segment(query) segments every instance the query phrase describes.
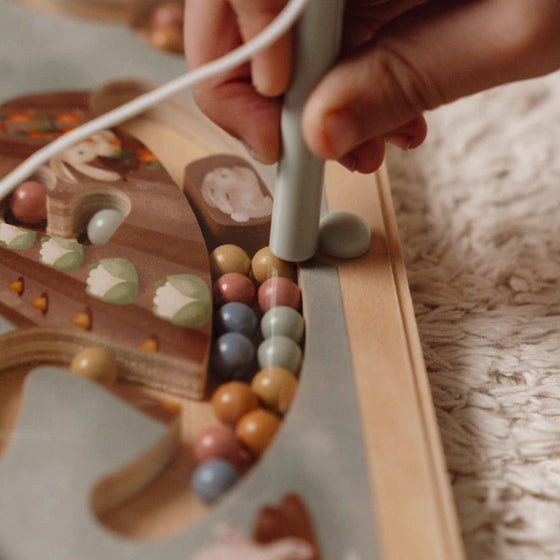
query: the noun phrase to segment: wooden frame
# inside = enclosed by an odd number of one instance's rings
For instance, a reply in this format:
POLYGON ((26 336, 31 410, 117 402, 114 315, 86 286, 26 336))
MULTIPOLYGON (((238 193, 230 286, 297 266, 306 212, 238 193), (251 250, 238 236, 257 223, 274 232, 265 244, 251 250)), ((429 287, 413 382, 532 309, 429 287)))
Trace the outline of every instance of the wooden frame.
MULTIPOLYGON (((335 266, 344 318, 339 317, 339 327, 345 329, 362 437, 368 488, 364 487, 363 500, 374 511, 375 523, 370 528, 375 535, 377 548, 370 556, 383 560, 461 560, 464 555, 410 297, 391 198, 389 182, 385 168, 372 177, 353 174, 334 164, 328 164, 325 185, 329 210, 350 210, 363 216, 372 227, 372 250, 356 261, 337 261, 321 256, 309 268, 312 275, 316 266, 335 266)), ((137 402, 142 398, 151 399, 165 409, 180 410, 178 431, 175 413, 166 436, 166 453, 171 454, 169 440, 174 438, 175 457, 139 494, 133 494, 145 479, 133 485, 109 507, 106 499, 101 521, 105 526, 130 536, 165 536, 201 519, 208 513, 207 509, 187 491, 176 473, 190 472, 193 467, 190 447, 199 430, 214 421, 206 402, 197 402, 155 391, 136 392, 129 387, 121 387, 128 401, 137 402)), ((177 155, 186 148, 194 159, 206 155, 218 146, 240 156, 244 151, 223 137, 218 141, 215 131, 194 111, 185 113, 185 121, 198 122, 194 128, 184 127, 174 131, 177 155)), ((24 371, 0 373, 0 426, 3 432, 18 436, 18 418, 24 371)), ((267 500, 276 501, 279 497, 272 490, 247 501, 247 513, 240 516, 240 525, 251 527, 255 512, 267 500)), ((256 471, 269 468, 290 442, 285 436, 255 470, 255 479, 264 477, 256 471)), ((148 145, 154 134, 154 127, 144 127, 140 118, 126 128, 148 145)), ((172 155, 170 172, 177 182, 181 183, 184 162, 172 155)), ((312 498, 309 514, 315 520, 320 540, 325 530, 312 498)), ((302 274, 304 295, 312 296, 314 284, 306 284, 305 269, 302 274)), ((231 510, 236 499, 233 495, 215 509, 231 510)), ((328 550, 322 550, 324 560, 335 560, 328 550)), ((248 478, 245 487, 263 488, 248 478)), ((162 123, 169 106, 160 108, 162 123)), ((9 511, 0 509, 0 521, 9 511)), ((8 456, 10 446, 7 440, 4 456, 8 456)), ((171 554, 152 557, 174 559, 171 554)), ((295 431, 297 422, 291 421, 290 430, 295 431)), ((218 517, 212 512, 208 518, 211 522, 218 517)), ((313 306, 313 298, 309 297, 306 305, 313 306)))

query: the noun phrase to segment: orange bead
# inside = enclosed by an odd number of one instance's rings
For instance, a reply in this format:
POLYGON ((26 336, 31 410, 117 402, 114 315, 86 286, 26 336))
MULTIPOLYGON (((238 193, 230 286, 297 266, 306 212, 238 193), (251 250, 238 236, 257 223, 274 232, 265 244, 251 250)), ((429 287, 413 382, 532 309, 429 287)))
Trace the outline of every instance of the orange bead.
POLYGON ((258 398, 253 392, 247 384, 239 381, 231 381, 220 386, 214 393, 211 399, 211 403, 216 417, 222 422, 231 426, 235 425, 242 416, 258 407, 258 398))
POLYGON ((152 29, 149 34, 149 41, 152 46, 158 49, 175 53, 181 53, 183 49, 183 35, 182 30, 173 25, 166 25, 164 26, 157 26, 152 29))
POLYGON ((280 426, 281 422, 279 418, 273 413, 263 409, 259 408, 248 413, 243 416, 238 423, 235 431, 238 438, 252 454, 258 457, 264 452, 274 437, 280 426))

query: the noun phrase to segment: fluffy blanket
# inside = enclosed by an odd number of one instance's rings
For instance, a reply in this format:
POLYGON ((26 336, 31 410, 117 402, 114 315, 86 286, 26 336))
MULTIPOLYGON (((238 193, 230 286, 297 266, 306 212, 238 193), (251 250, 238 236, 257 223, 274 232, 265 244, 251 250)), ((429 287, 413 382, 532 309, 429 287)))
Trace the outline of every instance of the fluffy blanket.
POLYGON ((467 555, 472 560, 537 560, 560 559, 560 72, 545 78, 498 88, 439 109, 428 115, 429 137, 424 146, 410 153, 389 150, 387 159, 413 299, 467 555))

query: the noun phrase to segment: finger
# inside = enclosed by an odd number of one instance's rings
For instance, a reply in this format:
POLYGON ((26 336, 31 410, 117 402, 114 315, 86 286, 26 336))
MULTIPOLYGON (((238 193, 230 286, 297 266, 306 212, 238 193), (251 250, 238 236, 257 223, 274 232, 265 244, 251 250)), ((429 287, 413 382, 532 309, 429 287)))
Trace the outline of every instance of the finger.
POLYGON ((422 117, 418 117, 399 127, 398 127, 383 135, 384 141, 391 143, 403 150, 407 150, 416 148, 422 144, 426 137, 427 133, 427 125, 425 119, 422 117))
POLYGON ((352 171, 357 171, 363 173, 371 173, 377 170, 383 162, 385 151, 385 144, 382 138, 374 138, 365 142, 356 148, 351 152, 339 160, 340 163, 352 171))
POLYGON ((428 0, 348 0, 346 4, 344 30, 343 32, 341 52, 346 53, 355 48, 371 40, 375 34, 383 25, 401 15, 426 2, 428 0))
POLYGON ((352 171, 357 171, 363 173, 370 173, 375 171, 380 167, 383 162, 385 151, 385 143, 389 142, 404 150, 412 149, 418 147, 425 139, 427 132, 426 120, 419 116, 403 126, 396 128, 382 137, 378 137, 368 140, 354 149, 338 161, 352 171))
MULTIPOLYGON (((255 55, 251 62, 251 71, 253 84, 259 93, 266 96, 273 97, 284 93, 288 85, 291 71, 292 46, 291 35, 288 33, 277 40, 274 44, 255 55)), ((286 0, 229 0, 236 15, 240 32, 244 41, 248 41, 257 35, 274 20, 286 4, 286 0)))
POLYGON ((524 0, 488 0, 452 3, 434 1, 408 13, 383 29, 372 43, 339 63, 319 84, 308 100, 303 114, 303 133, 310 147, 319 157, 338 159, 370 139, 379 137, 419 116, 425 111, 464 96, 505 82, 539 75, 553 70, 560 65, 560 34, 556 31, 560 17, 560 3, 555 0, 539 0, 529 4, 524 0), (546 49, 548 56, 541 56, 546 49))
MULTIPOLYGON (((278 159, 280 140, 279 136, 280 102, 276 99, 267 99, 258 94, 252 86, 250 76, 250 68, 247 64, 193 86, 193 97, 203 112, 212 120, 233 136, 241 140, 258 160, 264 163, 272 163, 278 159)), ((192 69, 217 58, 237 47, 242 41, 237 25, 236 16, 227 0, 207 0, 203 3, 188 0, 186 4, 185 21, 185 51, 188 67, 192 69)))

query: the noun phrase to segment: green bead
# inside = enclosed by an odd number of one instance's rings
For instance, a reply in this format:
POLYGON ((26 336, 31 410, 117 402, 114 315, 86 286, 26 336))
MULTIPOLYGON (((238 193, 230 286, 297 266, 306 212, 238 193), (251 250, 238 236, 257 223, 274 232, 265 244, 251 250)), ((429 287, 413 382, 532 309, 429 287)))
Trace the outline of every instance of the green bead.
POLYGON ((280 335, 275 335, 263 341, 258 348, 258 360, 260 369, 280 366, 285 368, 293 373, 297 373, 301 364, 302 357, 302 353, 297 343, 290 338, 280 335))
POLYGON ((94 245, 102 245, 108 242, 123 221, 125 217, 121 211, 110 208, 100 210, 93 215, 88 224, 87 229, 88 240, 94 245))
POLYGON ((371 243, 371 231, 367 222, 361 217, 352 213, 351 212, 334 212, 325 216, 321 219, 319 231, 319 247, 321 251, 333 257, 342 258, 356 258, 364 254, 369 250, 371 243))
POLYGON ((304 333, 304 320, 300 313, 291 307, 284 306, 272 307, 261 319, 261 330, 262 334, 265 339, 275 335, 281 335, 289 337, 296 342, 300 342, 304 333))

